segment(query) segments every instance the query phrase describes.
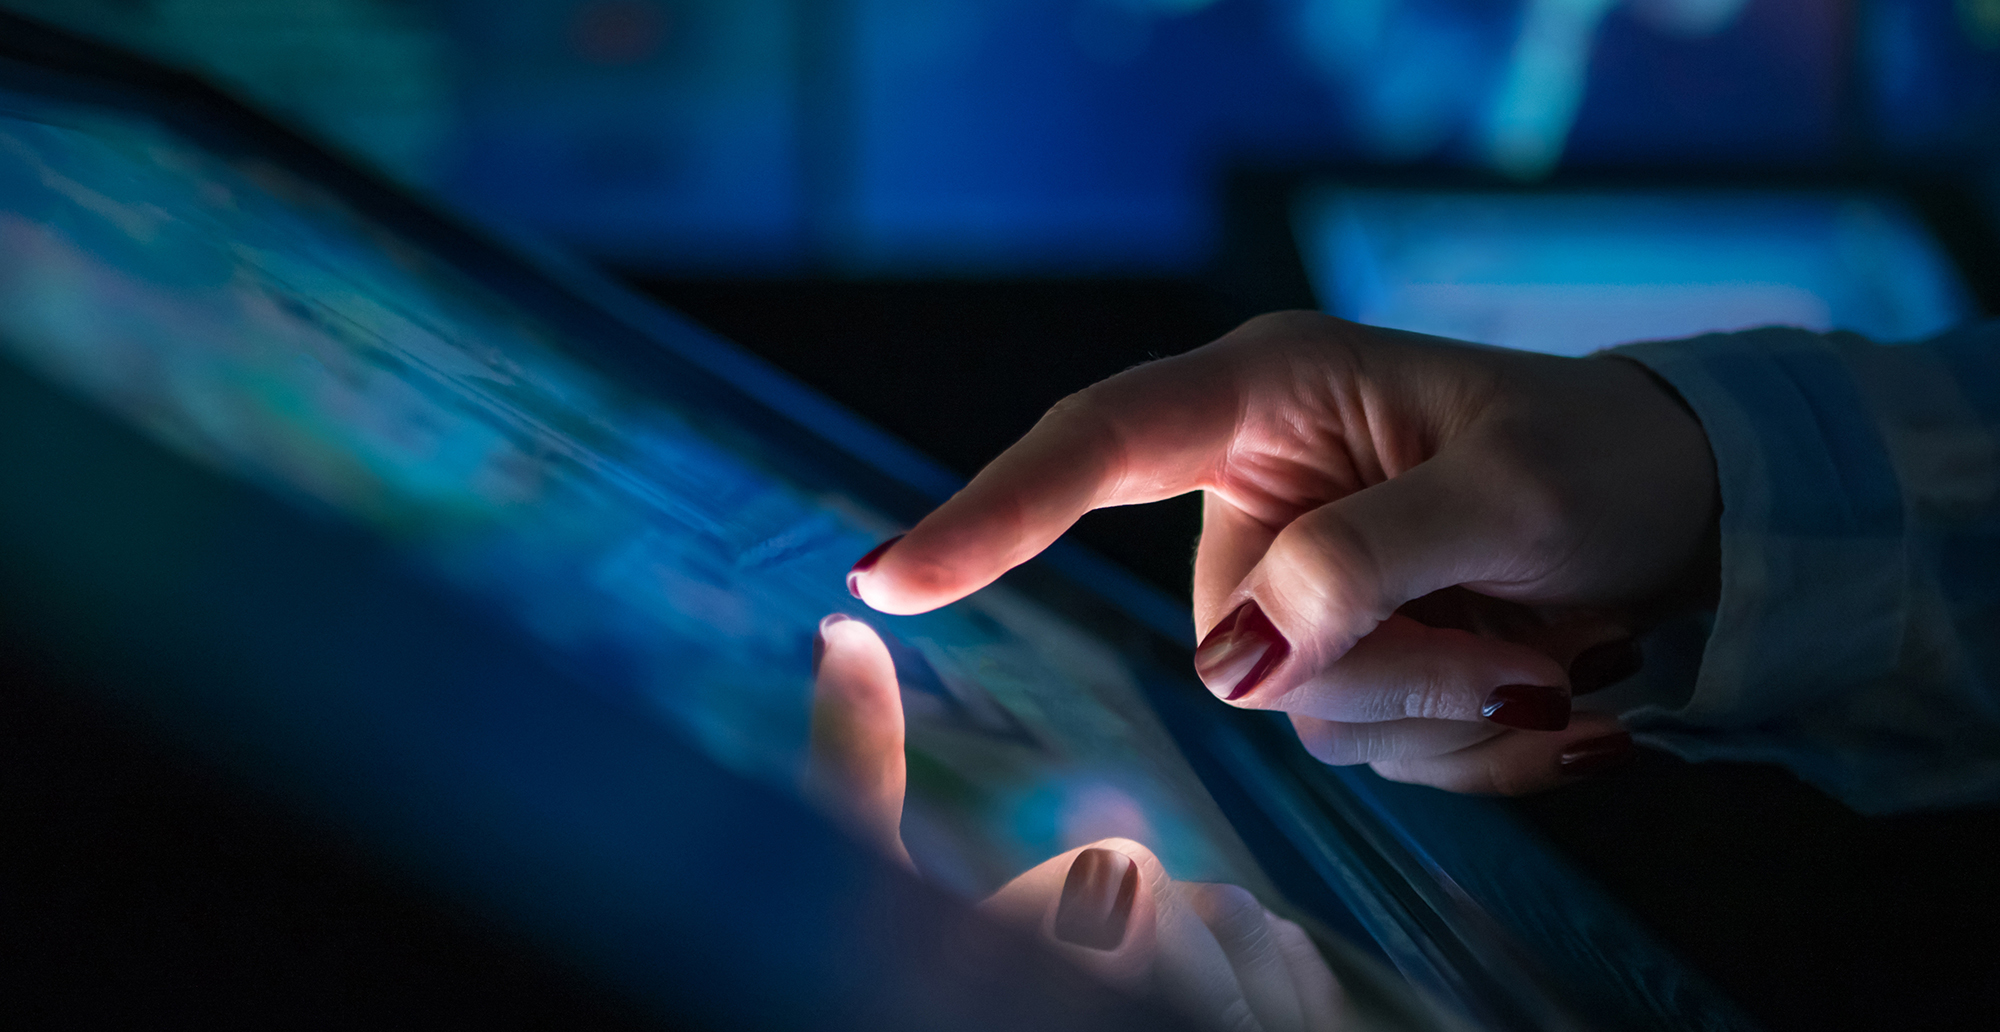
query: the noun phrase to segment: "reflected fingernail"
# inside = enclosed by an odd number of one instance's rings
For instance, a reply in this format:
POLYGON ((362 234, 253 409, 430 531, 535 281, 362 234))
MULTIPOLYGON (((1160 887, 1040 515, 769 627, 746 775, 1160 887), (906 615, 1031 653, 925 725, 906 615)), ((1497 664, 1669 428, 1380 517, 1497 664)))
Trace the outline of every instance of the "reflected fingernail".
POLYGON ((846 583, 851 595, 860 599, 858 587, 860 575, 874 568, 884 554, 905 536, 899 534, 881 543, 867 553, 853 565, 847 575, 846 583))
POLYGON ((1630 733, 1619 733, 1587 739, 1572 744, 1561 752, 1558 759, 1559 770, 1565 775, 1582 776, 1599 773, 1622 765, 1635 757, 1636 749, 1630 733))
POLYGON ((1636 641, 1630 637, 1594 645, 1584 650, 1575 657, 1570 666, 1570 677, 1573 695, 1582 695, 1612 686, 1636 674, 1642 666, 1643 658, 1636 641))
POLYGON ((827 616, 817 626, 814 637, 811 669, 814 676, 818 675, 826 651, 825 632, 830 628, 840 623, 853 619, 845 614, 835 613, 827 616))
POLYGON ((1231 701, 1237 700, 1256 688, 1289 654, 1291 646, 1255 601, 1245 602, 1208 633, 1193 655, 1197 674, 1211 690, 1231 701))
POLYGON ((1138 886, 1137 866, 1127 855, 1111 849, 1091 848, 1080 852, 1074 860, 1066 878, 1054 920, 1054 935, 1062 941, 1099 950, 1115 950, 1122 942, 1136 897, 1138 886))
POLYGON ((1560 687, 1516 684, 1500 686, 1489 694, 1482 708, 1482 715, 1490 721, 1511 728, 1541 731, 1558 731, 1567 728, 1570 716, 1570 695, 1560 687))

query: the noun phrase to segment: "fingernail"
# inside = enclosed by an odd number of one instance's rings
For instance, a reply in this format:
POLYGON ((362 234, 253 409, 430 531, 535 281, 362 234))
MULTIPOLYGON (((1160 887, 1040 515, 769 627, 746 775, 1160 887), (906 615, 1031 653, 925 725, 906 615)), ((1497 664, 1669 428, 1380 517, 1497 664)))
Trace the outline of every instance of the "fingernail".
POLYGON ((1257 687, 1290 653, 1289 643, 1252 599, 1242 604, 1211 631, 1199 645, 1194 655, 1195 670, 1209 688, 1231 701, 1241 698, 1257 687))
POLYGON ((845 614, 836 613, 826 616, 817 626, 814 637, 811 670, 815 678, 820 669, 826 651, 825 632, 831 627, 852 619, 845 614))
POLYGON ((857 598, 861 597, 858 588, 860 575, 874 568, 884 554, 905 536, 899 534, 881 543, 867 553, 853 565, 847 575, 846 582, 850 594, 857 598))
POLYGON ((1636 641, 1630 637, 1591 646, 1577 655, 1570 665, 1570 678, 1573 695, 1582 695, 1612 686, 1636 674, 1642 666, 1643 658, 1636 641))
POLYGON ((1565 775, 1580 776, 1595 774, 1618 767, 1631 760, 1636 752, 1631 734, 1624 732, 1582 740, 1572 744, 1562 751, 1558 759, 1559 770, 1565 775))
POLYGON ((1062 941, 1099 950, 1116 949, 1122 942, 1137 893, 1138 877, 1136 864, 1125 854, 1106 848, 1091 848, 1080 851, 1069 870, 1054 919, 1054 935, 1062 941))
POLYGON ((1570 696, 1559 687, 1515 684, 1500 686, 1491 692, 1483 704, 1482 713, 1487 720, 1512 728, 1542 731, 1558 731, 1567 728, 1570 716, 1570 696))

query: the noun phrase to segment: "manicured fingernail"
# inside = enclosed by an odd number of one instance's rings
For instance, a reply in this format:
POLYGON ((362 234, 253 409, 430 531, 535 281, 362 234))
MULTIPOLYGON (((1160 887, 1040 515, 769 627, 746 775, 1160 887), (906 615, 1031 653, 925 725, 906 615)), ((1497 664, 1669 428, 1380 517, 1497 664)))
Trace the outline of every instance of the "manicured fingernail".
POLYGON ((1582 695, 1612 686, 1629 678, 1640 670, 1643 660, 1641 652, 1636 642, 1630 637, 1591 646, 1577 655, 1569 666, 1572 695, 1582 695))
POLYGON ((1054 935, 1062 941, 1099 950, 1114 950, 1122 943, 1138 889, 1137 866, 1127 855, 1111 849, 1091 848, 1080 851, 1069 870, 1054 919, 1054 935))
POLYGON ((1253 690, 1289 655, 1290 645, 1255 601, 1245 602, 1208 633, 1194 653, 1195 669, 1207 687, 1233 702, 1253 690))
POLYGON ((826 616, 817 626, 814 637, 811 670, 816 678, 823 661, 826 649, 825 634, 827 630, 836 625, 853 619, 844 614, 836 613, 826 616))
POLYGON ((1560 687, 1515 684, 1500 686, 1491 692, 1483 704, 1482 713, 1487 720, 1512 728, 1541 731, 1558 731, 1567 728, 1570 716, 1570 696, 1560 687))
POLYGON ((1586 739, 1572 744, 1561 752, 1558 759, 1559 770, 1565 775, 1580 776, 1595 774, 1617 767, 1631 760, 1636 752, 1631 734, 1621 732, 1615 734, 1586 739))
POLYGON ((889 549, 905 536, 899 534, 883 542, 868 552, 852 566, 847 575, 846 582, 850 594, 857 598, 861 597, 858 588, 860 575, 872 569, 889 549))

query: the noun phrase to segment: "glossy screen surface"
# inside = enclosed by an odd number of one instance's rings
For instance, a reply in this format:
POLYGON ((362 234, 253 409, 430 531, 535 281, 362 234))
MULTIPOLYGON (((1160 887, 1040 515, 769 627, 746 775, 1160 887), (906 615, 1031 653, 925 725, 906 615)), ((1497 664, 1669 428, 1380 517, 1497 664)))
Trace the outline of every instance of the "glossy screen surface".
POLYGON ((1376 325, 1554 354, 1579 355, 1617 344, 1776 324, 1854 331, 1884 343, 1934 335, 1978 314, 1945 253, 1911 213, 1893 198, 1863 194, 1754 192, 1653 193, 1633 192, 1518 194, 1331 188, 1305 195, 1296 212, 1296 232, 1319 302, 1332 314, 1376 325))
POLYGON ((1139 669, 1119 652, 1021 593, 999 586, 931 615, 891 619, 865 610, 844 591, 847 565, 898 527, 823 470, 812 471, 767 424, 602 373, 585 343, 285 169, 249 158, 226 158, 140 116, 0 93, 0 355, 108 408, 182 455, 383 535, 420 566, 502 615, 588 683, 628 701, 736 771, 781 785, 795 782, 806 736, 813 629, 827 612, 850 612, 880 629, 897 661, 909 720, 910 796, 903 829, 920 868, 963 893, 981 894, 1058 850, 1115 834, 1152 844, 1177 877, 1235 882, 1271 899, 1269 885, 1139 693, 1139 669))

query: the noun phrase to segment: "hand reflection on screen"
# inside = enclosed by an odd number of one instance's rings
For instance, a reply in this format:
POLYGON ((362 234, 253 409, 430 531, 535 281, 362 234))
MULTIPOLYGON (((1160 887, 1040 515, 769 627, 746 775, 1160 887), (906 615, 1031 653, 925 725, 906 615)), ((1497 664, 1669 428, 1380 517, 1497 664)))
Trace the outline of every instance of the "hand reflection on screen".
MULTIPOLYGON (((1300 1032, 1341 1027, 1346 999, 1331 972, 1300 926, 1269 913, 1248 891, 1232 885, 1175 881, 1145 844, 1117 837, 1066 851, 1021 874, 979 905, 984 914, 1037 935, 1049 947, 1119 988, 1157 997, 1205 1026, 1237 1032, 1300 1032)), ((815 681, 806 791, 865 841, 914 870, 900 832, 906 777, 903 712, 893 662, 881 639, 864 623, 836 614, 823 620, 815 647, 815 681)))

